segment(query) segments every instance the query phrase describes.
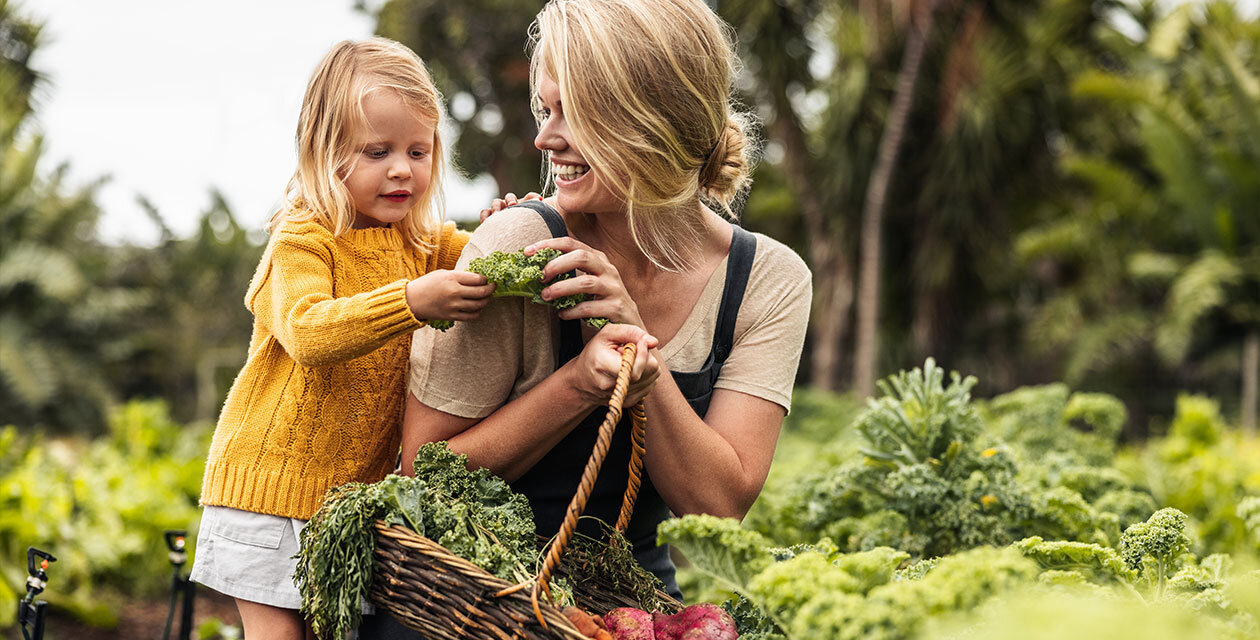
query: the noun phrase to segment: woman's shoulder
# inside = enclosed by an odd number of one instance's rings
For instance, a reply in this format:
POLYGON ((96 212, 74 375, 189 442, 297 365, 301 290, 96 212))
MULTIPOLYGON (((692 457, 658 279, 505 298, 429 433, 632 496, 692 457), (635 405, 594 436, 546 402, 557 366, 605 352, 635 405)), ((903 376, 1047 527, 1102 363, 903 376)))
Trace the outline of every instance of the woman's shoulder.
POLYGON ((494 214, 474 230, 468 245, 476 247, 482 254, 496 251, 515 251, 534 243, 552 237, 547 224, 537 212, 524 207, 512 207, 494 214))

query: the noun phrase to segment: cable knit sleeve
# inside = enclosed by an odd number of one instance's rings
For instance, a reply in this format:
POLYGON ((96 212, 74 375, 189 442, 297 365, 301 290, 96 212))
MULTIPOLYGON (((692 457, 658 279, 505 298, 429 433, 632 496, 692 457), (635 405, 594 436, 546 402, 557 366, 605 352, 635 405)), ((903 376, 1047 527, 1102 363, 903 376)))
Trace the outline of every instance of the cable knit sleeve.
POLYGON ((347 297, 333 297, 334 248, 332 235, 321 228, 313 231, 307 224, 305 232, 280 230, 265 254, 246 300, 255 317, 276 339, 294 361, 303 366, 318 366, 349 360, 369 353, 391 339, 424 325, 410 311, 405 298, 406 280, 397 280, 373 290, 347 297))

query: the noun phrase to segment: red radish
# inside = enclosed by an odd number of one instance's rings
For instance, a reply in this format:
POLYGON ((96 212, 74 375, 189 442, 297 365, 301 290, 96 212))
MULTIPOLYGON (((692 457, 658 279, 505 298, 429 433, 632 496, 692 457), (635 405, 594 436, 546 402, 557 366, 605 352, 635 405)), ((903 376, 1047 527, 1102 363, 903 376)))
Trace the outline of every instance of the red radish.
POLYGON ((654 640, 653 621, 652 614, 633 608, 616 608, 603 616, 604 623, 614 640, 654 640))
POLYGON ((658 612, 653 614, 654 620, 654 640, 734 640, 739 637, 732 617, 715 604, 702 603, 687 606, 678 613, 670 616, 658 612))

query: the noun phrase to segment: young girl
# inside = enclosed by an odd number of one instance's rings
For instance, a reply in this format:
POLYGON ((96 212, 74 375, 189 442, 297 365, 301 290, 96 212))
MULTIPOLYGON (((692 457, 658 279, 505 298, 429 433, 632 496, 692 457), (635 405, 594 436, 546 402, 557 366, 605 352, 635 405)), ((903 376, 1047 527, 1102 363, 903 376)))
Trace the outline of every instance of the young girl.
POLYGON ((256 319, 245 364, 228 394, 209 452, 201 496, 204 511, 192 579, 236 598, 247 638, 302 638, 310 633, 299 614, 300 596, 293 582, 298 534, 329 488, 352 481, 374 482, 393 470, 399 449, 404 387, 411 333, 429 320, 475 320, 494 289, 479 274, 451 271, 468 237, 443 221, 440 181, 443 160, 439 135, 440 97, 419 57, 397 42, 381 39, 337 44, 323 59, 308 84, 297 129, 298 165, 286 192, 287 205, 270 221, 271 238, 244 300, 256 319))

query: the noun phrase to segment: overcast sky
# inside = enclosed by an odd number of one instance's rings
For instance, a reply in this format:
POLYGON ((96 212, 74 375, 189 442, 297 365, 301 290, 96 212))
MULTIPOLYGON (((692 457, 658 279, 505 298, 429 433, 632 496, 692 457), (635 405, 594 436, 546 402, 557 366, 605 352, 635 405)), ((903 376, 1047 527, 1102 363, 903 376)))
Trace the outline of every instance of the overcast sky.
MULTIPOLYGON (((151 243, 158 231, 136 203, 138 193, 150 198, 176 233, 189 233, 209 203, 212 186, 222 191, 241 223, 260 229, 278 203, 294 166, 293 136, 304 86, 317 62, 334 42, 371 36, 372 19, 352 9, 353 0, 218 0, 211 2, 136 0, 101 2, 86 0, 19 0, 17 10, 44 24, 44 40, 31 65, 49 78, 39 95, 36 116, 46 144, 42 171, 68 161, 72 184, 82 184, 102 176, 111 177, 97 198, 104 211, 100 231, 105 240, 151 243)), ((447 196, 451 215, 474 213, 493 196, 493 181, 469 185, 451 181, 447 196)))

